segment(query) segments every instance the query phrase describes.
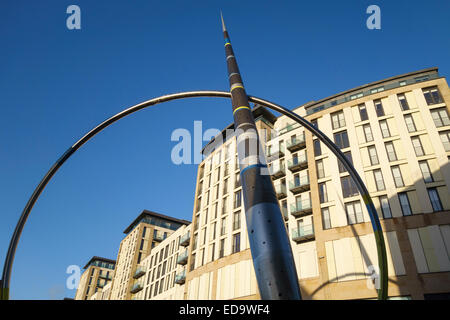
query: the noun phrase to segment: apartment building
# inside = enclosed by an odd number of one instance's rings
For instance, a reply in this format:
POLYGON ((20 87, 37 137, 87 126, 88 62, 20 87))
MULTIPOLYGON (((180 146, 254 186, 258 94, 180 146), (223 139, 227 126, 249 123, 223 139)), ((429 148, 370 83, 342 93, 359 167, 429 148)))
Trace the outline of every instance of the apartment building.
POLYGON ((134 277, 134 282, 132 288, 132 299, 139 300, 148 300, 152 299, 161 300, 180 300, 184 299, 184 287, 186 272, 186 266, 188 258, 188 251, 187 246, 189 245, 191 237, 191 225, 183 225, 169 236, 158 246, 154 248, 151 252, 141 263, 136 270, 134 277))
POLYGON ((149 255, 152 249, 156 247, 170 235, 182 226, 190 224, 190 222, 185 220, 181 220, 158 213, 145 210, 123 231, 126 235, 120 244, 114 278, 111 287, 110 300, 130 300, 135 293, 134 283, 135 284, 134 276, 137 270, 138 265, 149 255))
POLYGON ((116 261, 110 259, 94 256, 89 261, 84 267, 85 270, 82 275, 76 292, 75 299, 78 300, 90 300, 94 296, 96 297, 99 292, 101 292, 104 287, 111 284, 111 281, 113 277, 114 269, 116 261))
MULTIPOLYGON (((448 160, 450 153, 450 125, 449 114, 450 92, 444 77, 439 76, 437 68, 430 68, 386 79, 355 88, 318 101, 305 104, 294 111, 314 124, 335 142, 356 168, 370 192, 381 220, 387 247, 389 278, 389 297, 421 299, 448 295, 450 291, 450 168, 448 160)), ((377 268, 377 252, 368 213, 352 180, 332 152, 311 134, 285 116, 277 117, 258 105, 253 111, 262 142, 266 145, 266 153, 275 188, 291 242, 303 297, 307 299, 371 299, 376 297, 375 284, 370 277, 377 268)), ((254 299, 259 297, 248 241, 239 177, 235 137, 226 137, 224 129, 223 139, 212 140, 203 150, 205 159, 199 166, 193 217, 192 240, 190 245, 185 287, 187 299, 254 299)))

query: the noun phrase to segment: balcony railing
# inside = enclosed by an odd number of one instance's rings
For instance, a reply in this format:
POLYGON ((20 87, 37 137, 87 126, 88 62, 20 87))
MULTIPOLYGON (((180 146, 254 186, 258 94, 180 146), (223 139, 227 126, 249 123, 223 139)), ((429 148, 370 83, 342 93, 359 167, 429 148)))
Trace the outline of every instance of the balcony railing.
POLYGON ((295 129, 300 127, 301 126, 297 123, 293 123, 295 124, 290 124, 286 126, 285 127, 275 131, 272 131, 270 136, 270 140, 280 136, 295 129))
POLYGON ((296 137, 293 139, 287 140, 286 144, 286 148, 291 152, 294 152, 299 150, 305 147, 306 145, 305 139, 305 135, 303 134, 298 137, 296 137))
POLYGON ((309 199, 299 202, 290 205, 290 210, 291 214, 295 217, 299 217, 307 215, 312 213, 312 207, 310 199, 309 199))
POLYGON ((175 283, 180 284, 180 285, 185 283, 186 275, 186 273, 184 269, 183 271, 177 274, 176 273, 175 279, 175 283))
POLYGON ((270 162, 276 159, 283 157, 285 154, 285 148, 283 147, 279 148, 275 149, 277 150, 271 150, 271 151, 267 153, 267 161, 270 162))
POLYGON ((270 170, 270 174, 271 174, 273 180, 280 178, 284 176, 285 176, 285 167, 284 162, 283 164, 275 166, 272 166, 270 170))
POLYGON ((291 229, 292 239, 294 241, 298 243, 309 241, 315 239, 314 229, 312 224, 296 228, 291 229))
POLYGON ((308 163, 306 155, 305 155, 298 158, 293 158, 293 159, 288 161, 288 169, 293 173, 305 168, 308 167, 308 163))
POLYGON ((186 250, 181 254, 179 255, 177 259, 177 263, 181 265, 185 265, 187 263, 188 259, 188 250, 186 250))
POLYGON ((275 191, 276 193, 277 199, 281 199, 286 197, 287 196, 286 185, 284 184, 278 184, 273 187, 275 187, 275 191))
POLYGON ((135 274, 134 272, 133 278, 137 279, 138 278, 144 275, 145 274, 145 270, 141 267, 139 265, 136 269, 135 274))
POLYGON ((189 245, 190 241, 190 232, 188 232, 188 233, 181 237, 180 241, 180 245, 185 247, 189 245))
POLYGON ((153 240, 158 241, 162 241, 167 237, 167 233, 165 236, 164 233, 159 233, 159 232, 153 235, 153 240))
POLYGON ((289 185, 289 189, 293 194, 297 194, 301 192, 306 191, 310 189, 310 186, 309 177, 307 176, 302 177, 302 178, 294 180, 294 182, 290 182, 289 185))
POLYGON ((142 284, 138 282, 139 283, 135 283, 132 287, 130 291, 130 292, 134 294, 138 292, 143 289, 143 288, 142 284))

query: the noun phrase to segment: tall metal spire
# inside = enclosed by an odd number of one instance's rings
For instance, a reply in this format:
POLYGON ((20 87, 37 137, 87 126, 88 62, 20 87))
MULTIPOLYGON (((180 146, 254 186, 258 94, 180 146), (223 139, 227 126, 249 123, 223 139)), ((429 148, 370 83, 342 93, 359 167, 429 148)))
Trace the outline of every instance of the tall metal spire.
POLYGON ((262 148, 256 126, 228 33, 221 13, 222 28, 225 41, 225 49, 233 112, 235 133, 237 138, 239 164, 246 220, 251 252, 256 276, 260 293, 262 299, 301 299, 299 284, 292 251, 283 218, 274 189, 271 178, 268 172, 264 152, 262 148))

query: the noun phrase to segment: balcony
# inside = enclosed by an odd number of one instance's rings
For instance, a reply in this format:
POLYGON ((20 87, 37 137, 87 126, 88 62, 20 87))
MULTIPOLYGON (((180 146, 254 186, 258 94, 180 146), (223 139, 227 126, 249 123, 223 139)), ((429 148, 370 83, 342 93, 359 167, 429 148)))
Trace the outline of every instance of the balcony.
POLYGON ((271 150, 271 151, 267 153, 267 162, 270 162, 276 159, 283 157, 285 155, 285 151, 284 148, 279 148, 275 150, 271 150))
POLYGON ((275 188, 276 195, 278 200, 286 197, 287 196, 286 185, 284 184, 278 184, 274 186, 275 188))
POLYGON ((186 273, 184 269, 183 271, 178 274, 176 274, 175 278, 175 282, 176 284, 180 284, 181 285, 185 283, 186 275, 186 273))
POLYGON ((294 203, 296 204, 291 204, 290 209, 291 215, 292 215, 297 218, 300 217, 311 214, 312 212, 312 207, 310 199, 308 199, 300 202, 294 203))
POLYGON ((298 193, 306 191, 310 189, 310 185, 309 178, 308 176, 305 176, 299 179, 295 179, 295 181, 289 183, 289 190, 294 194, 298 194, 298 193))
POLYGON ((153 236, 153 240, 161 242, 162 241, 166 238, 167 235, 165 235, 162 233, 158 233, 160 232, 156 233, 153 236))
POLYGON ((310 241, 315 239, 314 229, 312 224, 308 225, 297 228, 291 229, 292 239, 294 242, 299 243, 310 241))
POLYGON ((183 253, 178 256, 177 260, 177 264, 184 265, 186 265, 188 260, 188 250, 185 250, 183 253))
POLYGON ((135 274, 134 272, 133 278, 137 279, 144 275, 145 274, 145 270, 141 267, 139 265, 136 269, 135 274))
POLYGON ((298 158, 293 158, 293 159, 288 161, 288 169, 293 173, 301 170, 308 167, 308 163, 306 155, 303 156, 298 158))
POLYGON ((188 246, 190 242, 190 232, 188 232, 188 233, 181 237, 180 241, 180 245, 184 247, 188 246))
POLYGON ((140 283, 135 283, 132 287, 130 291, 133 295, 134 294, 142 290, 143 288, 142 284, 140 283))
POLYGON ((285 165, 283 164, 275 166, 273 166, 271 167, 270 172, 271 175, 273 180, 280 178, 285 176, 285 165))
POLYGON ((286 148, 291 152, 293 152, 297 151, 306 147, 305 136, 303 133, 300 137, 295 137, 294 139, 288 140, 286 144, 286 148))
POLYGON ((99 274, 99 278, 101 278, 105 279, 110 280, 112 279, 112 275, 108 274, 99 274))

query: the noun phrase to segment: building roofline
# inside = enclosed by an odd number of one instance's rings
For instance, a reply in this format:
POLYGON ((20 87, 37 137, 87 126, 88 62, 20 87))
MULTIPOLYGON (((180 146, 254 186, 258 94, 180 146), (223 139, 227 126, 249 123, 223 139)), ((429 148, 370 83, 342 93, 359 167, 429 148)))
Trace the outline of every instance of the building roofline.
POLYGON ((97 256, 93 256, 86 264, 83 268, 84 269, 86 269, 92 261, 97 260, 114 264, 114 265, 116 264, 116 260, 114 260, 102 257, 97 256))
MULTIPOLYGON (((262 116, 266 119, 273 125, 276 121, 279 118, 276 116, 266 108, 263 106, 256 104, 255 103, 253 109, 252 107, 252 112, 253 116, 255 119, 261 116, 262 116)), ((229 129, 234 129, 234 123, 230 123, 226 128, 222 130, 220 134, 217 135, 212 139, 202 148, 201 153, 204 154, 205 150, 215 141, 218 136, 222 135, 222 141, 225 142, 226 135, 226 131, 229 129)))
POLYGON ((187 220, 175 218, 170 216, 165 215, 155 212, 147 210, 144 209, 141 213, 124 231, 125 234, 127 234, 138 224, 140 220, 146 216, 151 216, 164 219, 170 221, 175 222, 186 225, 189 225, 191 222, 187 220))
POLYGON ((438 67, 431 67, 429 68, 423 69, 403 74, 394 76, 362 85, 327 97, 319 100, 310 102, 297 107, 292 110, 295 110, 304 107, 307 109, 333 99, 350 93, 355 91, 359 91, 369 87, 375 86, 383 83, 392 81, 403 78, 409 77, 420 74, 434 71, 438 72, 438 67))

